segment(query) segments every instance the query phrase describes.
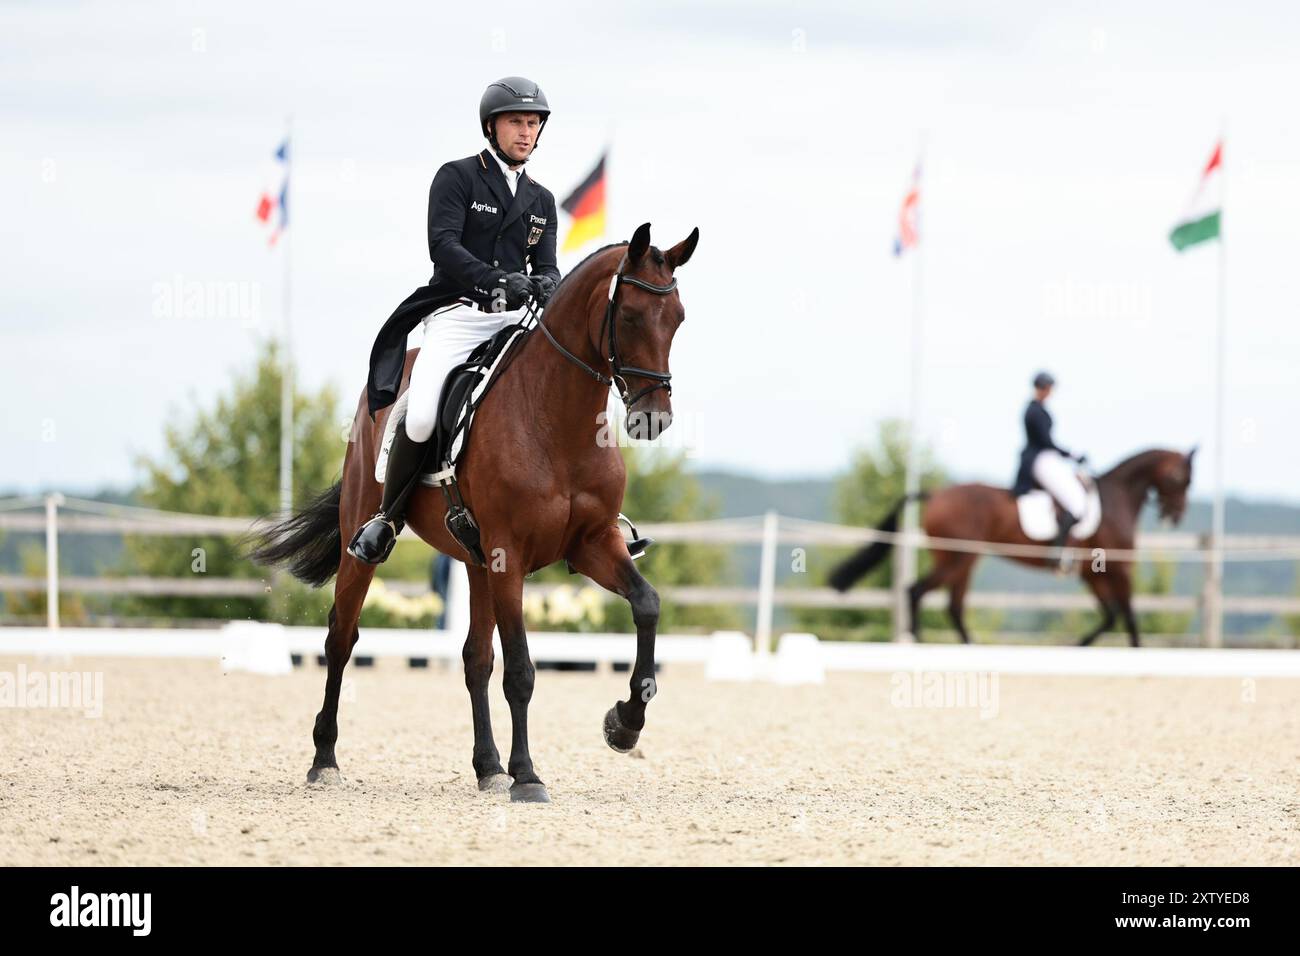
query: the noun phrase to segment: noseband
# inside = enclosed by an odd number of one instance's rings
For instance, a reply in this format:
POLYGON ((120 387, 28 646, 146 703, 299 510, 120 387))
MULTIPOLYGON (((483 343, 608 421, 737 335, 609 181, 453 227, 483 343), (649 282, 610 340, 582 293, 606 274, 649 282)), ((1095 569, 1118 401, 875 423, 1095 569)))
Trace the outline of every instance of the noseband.
POLYGON ((620 286, 627 284, 659 296, 669 295, 678 287, 675 276, 668 284, 660 286, 625 274, 619 271, 611 279, 607 305, 597 343, 599 351, 608 326, 610 348, 607 360, 610 364, 611 374, 606 376, 563 347, 555 338, 539 316, 537 322, 551 344, 563 355, 602 385, 617 388, 626 408, 630 409, 640 399, 661 388, 671 393, 671 373, 654 371, 623 364, 618 351, 615 316, 620 286), (626 379, 627 375, 649 379, 653 383, 630 395, 626 379))

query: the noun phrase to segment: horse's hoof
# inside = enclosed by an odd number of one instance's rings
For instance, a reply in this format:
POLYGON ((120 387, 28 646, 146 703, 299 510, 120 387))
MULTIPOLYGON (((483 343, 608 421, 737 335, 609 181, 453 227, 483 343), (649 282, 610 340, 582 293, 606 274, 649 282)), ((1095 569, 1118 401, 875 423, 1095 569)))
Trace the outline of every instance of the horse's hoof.
POLYGON ((308 771, 307 783, 320 786, 334 786, 341 785, 343 781, 340 770, 336 767, 313 767, 308 771))
POLYGON ((515 783, 509 789, 511 802, 520 803, 550 803, 550 798, 545 786, 540 783, 527 783, 523 784, 515 783))
POLYGON ((639 731, 628 728, 621 723, 617 711, 617 704, 605 714, 603 726, 605 740, 612 749, 620 753, 628 753, 636 746, 639 736, 639 731))
POLYGON ((480 792, 501 793, 509 792, 514 782, 514 778, 504 772, 485 776, 478 779, 478 788, 480 792))

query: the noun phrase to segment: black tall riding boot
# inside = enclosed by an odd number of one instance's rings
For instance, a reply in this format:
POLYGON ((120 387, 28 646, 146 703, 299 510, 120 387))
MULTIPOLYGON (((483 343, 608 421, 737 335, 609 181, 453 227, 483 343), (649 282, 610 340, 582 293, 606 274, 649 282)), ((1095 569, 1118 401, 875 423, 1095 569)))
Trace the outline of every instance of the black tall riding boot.
POLYGON ((1066 548, 1072 528, 1078 523, 1078 519, 1068 512, 1062 510, 1060 514, 1058 532, 1053 547, 1061 549, 1058 567, 1058 573, 1068 573, 1072 566, 1072 559, 1064 549, 1066 548))
POLYGON ((380 564, 389 556, 404 525, 405 504, 417 483, 431 441, 414 442, 407 436, 404 421, 396 429, 388 458, 381 510, 358 529, 348 548, 348 553, 359 560, 371 564, 380 564))

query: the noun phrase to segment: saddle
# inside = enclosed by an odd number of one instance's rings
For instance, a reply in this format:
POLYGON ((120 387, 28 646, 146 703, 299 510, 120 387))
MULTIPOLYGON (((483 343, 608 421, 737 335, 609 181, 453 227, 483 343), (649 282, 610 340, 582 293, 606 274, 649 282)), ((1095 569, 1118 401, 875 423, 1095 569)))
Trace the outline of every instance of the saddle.
MULTIPOLYGON (((1055 500, 1046 490, 1036 489, 1015 498, 1020 526, 1025 536, 1034 541, 1053 541, 1057 536, 1060 525, 1060 510, 1055 500)), ((1087 492, 1086 503, 1083 516, 1071 529, 1070 536, 1077 540, 1085 539, 1095 533, 1101 522, 1102 512, 1099 492, 1095 481, 1080 471, 1079 476, 1087 492)))
MULTIPOLYGON (((446 523, 449 531, 479 566, 487 566, 479 542, 478 526, 460 496, 456 476, 456 466, 465 448, 474 414, 496 379, 495 374, 510 351, 532 327, 523 322, 504 327, 474 349, 466 361, 456 366, 448 373, 441 391, 435 428, 419 481, 425 486, 442 488, 447 504, 446 523)), ((405 419, 410 389, 401 394, 387 420, 375 470, 376 481, 384 483, 389 453, 397 426, 405 419)))

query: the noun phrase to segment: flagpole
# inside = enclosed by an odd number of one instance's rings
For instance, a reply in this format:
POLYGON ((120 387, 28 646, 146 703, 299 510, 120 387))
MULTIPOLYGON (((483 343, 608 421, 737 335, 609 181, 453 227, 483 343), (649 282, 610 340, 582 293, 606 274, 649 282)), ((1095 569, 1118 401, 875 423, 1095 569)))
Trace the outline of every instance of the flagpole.
POLYGON ((1219 211, 1215 395, 1215 431, 1214 494, 1212 519, 1210 577, 1205 613, 1207 617, 1204 630, 1208 647, 1221 647, 1223 642, 1223 546, 1225 527, 1224 477, 1225 463, 1225 426, 1226 275, 1226 246, 1225 235, 1227 170, 1226 161, 1226 119, 1220 132, 1220 194, 1219 211))
MULTIPOLYGON (((915 225, 917 240, 913 250, 911 336, 909 362, 909 395, 906 431, 906 459, 904 485, 905 494, 910 498, 919 491, 920 479, 919 470, 921 382, 923 335, 922 258, 925 245, 922 222, 922 202, 918 199, 915 209, 915 225)), ((902 527, 905 537, 898 551, 900 557, 892 583, 896 640, 912 640, 908 623, 910 612, 907 588, 917 575, 917 550, 909 538, 918 528, 919 504, 909 500, 904 506, 902 527)), ((920 138, 916 163, 916 170, 924 170, 925 133, 920 138)), ((915 188, 920 188, 918 175, 915 188)))
POLYGON ((281 238, 283 271, 282 286, 283 305, 281 357, 282 363, 280 453, 280 511, 287 515, 292 509, 293 498, 294 394, 291 325, 291 282, 290 231, 288 227, 289 193, 292 187, 292 114, 286 116, 285 149, 284 226, 281 238))

